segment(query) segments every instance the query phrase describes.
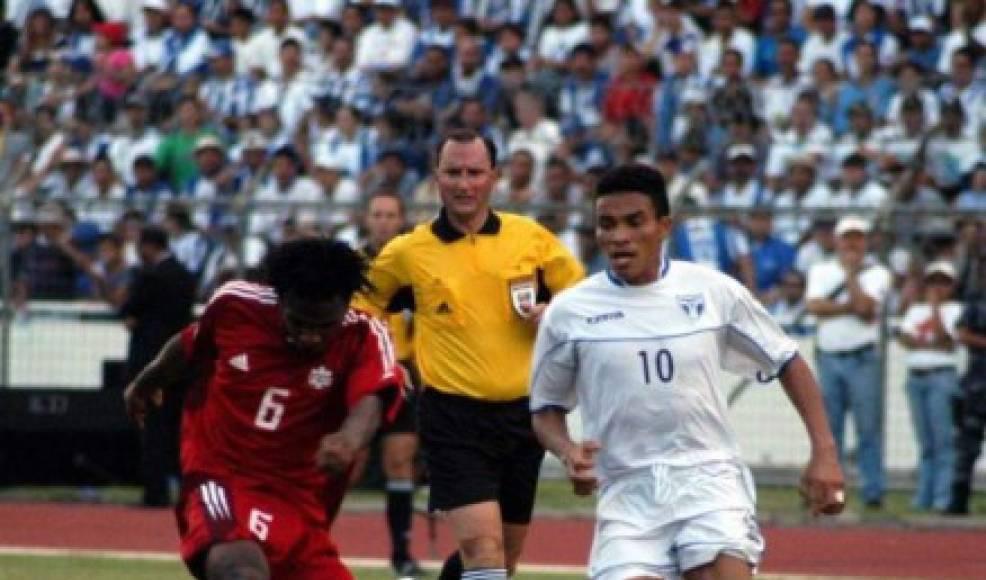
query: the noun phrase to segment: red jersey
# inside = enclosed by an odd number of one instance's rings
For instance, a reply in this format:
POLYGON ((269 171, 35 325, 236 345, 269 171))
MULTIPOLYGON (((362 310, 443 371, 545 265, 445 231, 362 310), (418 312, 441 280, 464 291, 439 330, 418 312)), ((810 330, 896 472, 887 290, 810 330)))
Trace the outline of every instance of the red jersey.
POLYGON ((396 362, 393 345, 383 324, 366 313, 351 309, 324 353, 315 355, 296 350, 287 343, 284 323, 275 293, 270 287, 244 282, 231 282, 218 289, 199 320, 183 330, 182 343, 186 354, 201 371, 199 378, 186 394, 182 419, 181 466, 185 478, 214 475, 245 478, 284 489, 291 488, 307 493, 325 489, 328 476, 316 466, 314 458, 321 436, 339 429, 350 409, 366 395, 390 389, 395 391, 390 408, 384 410, 385 419, 394 417, 402 399, 403 374, 396 362))

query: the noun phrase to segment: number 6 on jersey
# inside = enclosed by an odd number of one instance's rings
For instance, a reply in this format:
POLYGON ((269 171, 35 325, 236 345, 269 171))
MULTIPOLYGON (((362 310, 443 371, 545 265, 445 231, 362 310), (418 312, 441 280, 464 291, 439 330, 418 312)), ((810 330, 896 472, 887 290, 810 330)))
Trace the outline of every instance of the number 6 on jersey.
POLYGON ((272 387, 267 389, 260 404, 255 420, 255 425, 260 428, 265 430, 272 431, 276 430, 283 417, 285 409, 284 405, 284 401, 290 394, 290 390, 282 388, 272 387))
POLYGON ((665 349, 661 349, 652 355, 647 350, 642 350, 637 353, 641 360, 643 376, 646 384, 651 384, 651 361, 653 361, 654 374, 661 382, 668 383, 673 379, 674 371, 674 364, 672 356, 669 350, 665 349))

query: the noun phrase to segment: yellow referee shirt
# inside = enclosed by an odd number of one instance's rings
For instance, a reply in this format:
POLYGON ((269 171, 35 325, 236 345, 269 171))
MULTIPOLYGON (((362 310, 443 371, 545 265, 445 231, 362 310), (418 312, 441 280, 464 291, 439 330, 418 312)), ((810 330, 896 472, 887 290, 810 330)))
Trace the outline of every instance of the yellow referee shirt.
POLYGON ((527 396, 530 362, 536 328, 523 318, 526 307, 545 301, 585 276, 580 262, 547 230, 527 217, 493 212, 476 235, 465 235, 452 226, 443 210, 437 219, 391 241, 372 262, 370 276, 374 288, 365 305, 381 314, 396 304, 414 302, 414 354, 424 385, 448 393, 489 401, 508 401, 527 396))

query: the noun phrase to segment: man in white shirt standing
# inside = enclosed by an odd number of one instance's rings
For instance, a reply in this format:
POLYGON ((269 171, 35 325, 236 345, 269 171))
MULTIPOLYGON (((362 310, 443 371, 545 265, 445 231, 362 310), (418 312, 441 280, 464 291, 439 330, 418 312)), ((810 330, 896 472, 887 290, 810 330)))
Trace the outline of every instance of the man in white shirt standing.
POLYGON ((608 257, 609 268, 559 295, 549 306, 538 331, 533 368, 531 405, 535 431, 542 443, 563 461, 577 494, 587 494, 599 487, 596 530, 589 566, 589 577, 598 580, 678 578, 751 578, 764 546, 754 518, 754 494, 750 472, 741 462, 736 438, 726 419, 726 401, 719 388, 726 370, 767 381, 777 376, 807 426, 813 450, 803 478, 803 489, 814 513, 838 513, 843 506, 842 474, 817 385, 795 346, 747 290, 730 278, 706 267, 662 259, 664 244, 672 228, 664 181, 659 172, 642 165, 621 166, 602 178, 596 189, 597 239, 608 257), (564 415, 580 404, 587 440, 574 442, 568 432, 564 415))
POLYGON ((838 447, 840 458, 844 458, 844 431, 846 415, 851 411, 857 434, 857 454, 862 484, 861 496, 866 506, 875 509, 882 507, 884 488, 882 381, 878 348, 880 311, 891 287, 891 274, 886 267, 870 259, 867 254, 870 223, 860 217, 849 215, 841 218, 836 225, 836 259, 814 265, 808 272, 806 298, 808 312, 817 316, 817 366, 827 413, 838 447))
POLYGON ((377 72, 395 72, 404 70, 410 65, 412 53, 417 39, 417 30, 411 22, 400 16, 400 2, 396 0, 374 0, 374 23, 363 30, 357 41, 357 67, 366 73, 377 72))

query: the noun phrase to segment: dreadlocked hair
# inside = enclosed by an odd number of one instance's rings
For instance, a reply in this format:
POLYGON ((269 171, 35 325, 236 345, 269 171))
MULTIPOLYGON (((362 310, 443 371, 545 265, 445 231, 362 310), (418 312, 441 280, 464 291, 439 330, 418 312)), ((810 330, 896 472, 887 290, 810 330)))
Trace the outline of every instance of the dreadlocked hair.
POLYGON ((288 296, 305 300, 320 301, 339 299, 348 302, 354 293, 373 289, 366 275, 368 264, 363 257, 343 242, 325 239, 302 239, 283 243, 270 250, 262 263, 262 278, 282 298, 288 296))

